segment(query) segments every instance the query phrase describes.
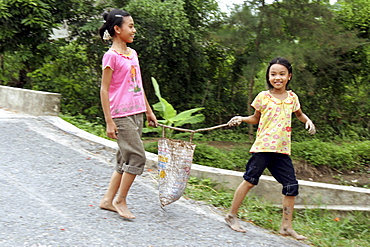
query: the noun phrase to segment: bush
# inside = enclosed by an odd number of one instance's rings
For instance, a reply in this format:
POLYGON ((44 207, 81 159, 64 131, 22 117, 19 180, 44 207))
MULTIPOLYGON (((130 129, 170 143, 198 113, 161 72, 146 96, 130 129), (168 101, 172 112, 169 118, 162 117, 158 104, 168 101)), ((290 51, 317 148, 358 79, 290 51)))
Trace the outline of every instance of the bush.
MULTIPOLYGON (((88 121, 92 122, 100 120, 95 118, 98 116, 103 116, 99 95, 100 87, 101 70, 96 69, 90 64, 89 53, 86 47, 72 43, 71 44, 61 47, 58 54, 52 58, 40 68, 28 74, 31 80, 31 90, 37 90, 58 93, 62 95, 61 102, 61 112, 64 114, 69 114, 73 116, 84 115, 88 121)), ((100 121, 101 125, 104 122, 100 121)))
POLYGON ((244 170, 246 161, 248 160, 251 154, 249 152, 249 147, 238 147, 234 148, 230 151, 221 149, 205 144, 197 144, 194 154, 194 163, 201 165, 209 166, 219 168, 233 170, 244 170))
POLYGON ((242 131, 241 128, 243 127, 237 126, 239 127, 234 127, 234 129, 218 129, 207 132, 204 132, 203 136, 202 137, 197 139, 197 140, 202 141, 228 141, 241 142, 249 141, 248 131, 245 127, 242 131))
MULTIPOLYGON (((309 141, 292 143, 292 158, 302 160, 314 165, 319 166, 323 165, 337 169, 341 171, 349 170, 354 171, 361 171, 369 167, 370 161, 370 141, 343 143, 324 142, 315 139, 309 141)), ((236 145, 229 150, 215 147, 201 143, 197 143, 194 154, 193 163, 212 167, 240 171, 245 171, 245 164, 251 155, 249 151, 251 144, 244 142, 240 145, 236 145)), ((105 126, 98 124, 101 121, 89 122, 84 115, 81 114, 76 116, 62 115, 61 118, 82 129, 95 135, 108 139, 105 132, 105 126)), ((157 154, 158 152, 158 142, 151 142, 144 145, 145 150, 157 154)))
POLYGON ((202 144, 198 143, 195 150, 194 155, 193 163, 195 163, 201 165, 220 168, 233 170, 234 166, 234 164, 228 158, 227 154, 221 152, 218 148, 204 144, 202 144))
POLYGON ((158 142, 151 142, 149 143, 145 143, 144 145, 144 149, 148 152, 155 153, 153 154, 158 154, 158 142))
MULTIPOLYGON (((249 147, 236 147, 229 151, 221 149, 205 144, 200 143, 196 143, 196 147, 194 152, 193 163, 201 165, 224 169, 244 171, 246 162, 249 158, 251 154, 249 152, 249 147)), ((152 153, 158 154, 158 142, 151 142, 149 143, 145 143, 144 146, 145 150, 152 153)))
POLYGON ((315 166, 324 165, 335 168, 339 170, 360 170, 364 166, 370 164, 370 141, 359 142, 345 143, 340 144, 318 141, 320 140, 311 140, 313 141, 299 142, 294 142, 292 145, 292 157, 305 160, 309 163, 315 165, 315 166))
POLYGON ((68 122, 81 129, 97 136, 104 138, 109 139, 106 134, 106 127, 98 123, 102 121, 99 121, 91 122, 86 119, 86 116, 79 114, 75 116, 72 116, 68 114, 61 114, 60 117, 67 122, 68 122))

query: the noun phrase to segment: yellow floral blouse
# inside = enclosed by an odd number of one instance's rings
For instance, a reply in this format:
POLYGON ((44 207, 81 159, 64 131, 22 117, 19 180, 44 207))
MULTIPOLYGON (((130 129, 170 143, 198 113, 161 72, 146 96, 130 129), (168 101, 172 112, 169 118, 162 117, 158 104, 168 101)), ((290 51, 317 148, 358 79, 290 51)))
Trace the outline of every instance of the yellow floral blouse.
POLYGON ((269 91, 262 91, 255 98, 251 105, 258 111, 262 113, 259 121, 256 139, 250 150, 251 153, 258 152, 273 152, 291 155, 291 131, 292 113, 300 109, 300 105, 298 97, 293 91, 287 91, 288 95, 286 99, 282 101, 271 95, 269 91))

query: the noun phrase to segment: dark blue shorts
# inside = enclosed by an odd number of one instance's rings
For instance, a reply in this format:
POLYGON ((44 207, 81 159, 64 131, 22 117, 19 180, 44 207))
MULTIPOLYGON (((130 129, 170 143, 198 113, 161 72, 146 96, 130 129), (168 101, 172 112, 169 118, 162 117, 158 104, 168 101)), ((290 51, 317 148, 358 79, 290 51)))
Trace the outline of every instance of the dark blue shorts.
POLYGON ((253 153, 251 157, 246 165, 246 171, 243 176, 244 179, 254 185, 257 185, 260 177, 266 168, 270 171, 272 175, 279 183, 283 185, 282 194, 289 196, 296 196, 300 193, 298 191, 299 189, 298 182, 295 175, 295 171, 290 156, 285 154, 268 152, 261 152, 259 153, 253 153))

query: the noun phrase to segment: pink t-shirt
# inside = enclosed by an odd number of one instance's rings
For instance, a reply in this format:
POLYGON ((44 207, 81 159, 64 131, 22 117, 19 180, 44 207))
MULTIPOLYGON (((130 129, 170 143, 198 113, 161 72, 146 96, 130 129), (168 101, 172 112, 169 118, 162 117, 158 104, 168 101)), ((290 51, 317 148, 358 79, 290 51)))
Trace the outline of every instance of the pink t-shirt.
POLYGON ((119 53, 113 49, 109 49, 104 55, 102 61, 102 66, 103 70, 108 67, 112 69, 113 71, 112 77, 109 90, 109 98, 111 114, 112 118, 118 118, 138 114, 146 111, 146 107, 141 75, 138 57, 136 51, 130 48, 130 54, 126 55, 119 53))
POLYGON ((262 91, 255 98, 251 105, 258 111, 261 112, 261 115, 258 127, 256 139, 249 152, 273 152, 291 155, 291 131, 292 113, 300 109, 300 105, 298 97, 293 91, 287 91, 288 95, 286 99, 282 101, 271 95, 269 91, 262 91))

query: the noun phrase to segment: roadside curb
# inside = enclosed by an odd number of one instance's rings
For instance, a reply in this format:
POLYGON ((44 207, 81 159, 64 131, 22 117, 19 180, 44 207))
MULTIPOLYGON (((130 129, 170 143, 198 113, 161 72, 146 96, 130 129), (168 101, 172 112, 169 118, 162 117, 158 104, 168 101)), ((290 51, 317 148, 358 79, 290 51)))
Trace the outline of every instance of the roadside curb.
MULTIPOLYGON (((370 189, 321 183, 302 180, 299 180, 300 190, 300 195, 296 197, 296 203, 295 208, 317 208, 342 211, 370 211, 370 189)), ((243 180, 241 172, 234 171, 192 164, 191 176, 202 178, 209 178, 218 183, 221 188, 228 190, 235 190, 243 180)), ((100 144, 113 151, 117 151, 117 146, 115 142, 94 135, 84 131, 56 116, 40 116, 40 118, 68 133, 93 142, 100 144)), ((281 186, 273 177, 262 175, 258 186, 255 186, 251 192, 253 194, 266 199, 274 204, 280 205, 282 200, 281 191, 281 186)), ((148 169, 157 170, 158 158, 156 154, 146 152, 147 161, 146 166, 148 169)))

